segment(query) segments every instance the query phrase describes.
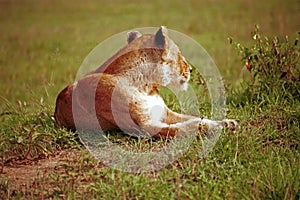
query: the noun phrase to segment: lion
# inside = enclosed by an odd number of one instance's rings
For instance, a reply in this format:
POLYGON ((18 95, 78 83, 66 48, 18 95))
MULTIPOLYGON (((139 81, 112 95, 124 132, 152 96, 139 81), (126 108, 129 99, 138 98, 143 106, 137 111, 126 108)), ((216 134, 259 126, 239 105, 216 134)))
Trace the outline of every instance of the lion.
POLYGON ((180 51, 179 47, 169 38, 166 27, 161 26, 155 34, 142 34, 136 31, 132 31, 127 34, 127 40, 128 44, 120 50, 97 69, 89 73, 71 85, 68 86, 60 92, 57 98, 54 116, 57 125, 73 131, 80 129, 89 130, 95 130, 100 127, 103 130, 121 129, 130 132, 143 133, 139 135, 164 138, 173 138, 181 130, 189 124, 197 124, 201 127, 211 128, 229 126, 234 129, 237 125, 236 120, 225 119, 220 121, 216 121, 204 118, 177 113, 169 109, 160 95, 159 90, 160 86, 171 87, 181 90, 187 90, 192 68, 180 51))

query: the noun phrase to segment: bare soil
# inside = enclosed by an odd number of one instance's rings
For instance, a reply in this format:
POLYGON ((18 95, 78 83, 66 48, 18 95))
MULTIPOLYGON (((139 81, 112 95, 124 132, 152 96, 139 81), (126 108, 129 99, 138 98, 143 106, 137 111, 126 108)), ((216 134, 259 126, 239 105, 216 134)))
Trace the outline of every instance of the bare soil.
POLYGON ((55 154, 44 159, 39 160, 34 162, 30 161, 19 164, 16 163, 9 166, 4 166, 1 174, 1 179, 9 182, 9 188, 7 192, 11 195, 17 192, 23 191, 23 192, 35 190, 37 193, 39 189, 44 189, 46 185, 48 190, 52 190, 56 188, 51 184, 47 185, 47 182, 51 182, 50 174, 54 171, 58 172, 60 171, 64 171, 63 165, 71 162, 77 159, 81 154, 79 150, 71 149, 60 151, 55 154), (44 183, 43 188, 39 188, 40 183, 44 183))

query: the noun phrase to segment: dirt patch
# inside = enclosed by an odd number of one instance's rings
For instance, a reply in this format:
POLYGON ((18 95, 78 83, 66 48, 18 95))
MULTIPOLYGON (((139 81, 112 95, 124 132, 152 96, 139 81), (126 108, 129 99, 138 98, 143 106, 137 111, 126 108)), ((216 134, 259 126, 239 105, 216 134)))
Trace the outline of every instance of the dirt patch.
MULTIPOLYGON (((11 186, 10 189, 10 194, 19 191, 28 191, 28 189, 39 189, 37 183, 45 182, 44 183, 48 182, 51 177, 49 177, 50 173, 54 171, 59 172, 64 170, 62 166, 67 163, 74 161, 76 158, 80 157, 81 153, 80 150, 70 149, 61 151, 60 151, 53 155, 48 157, 49 158, 39 160, 35 162, 27 162, 24 164, 14 164, 10 166, 4 166, 1 175, 1 180, 8 180, 11 186)), ((54 186, 48 185, 49 190, 53 189, 54 186)), ((46 183, 43 187, 46 185, 46 183)))

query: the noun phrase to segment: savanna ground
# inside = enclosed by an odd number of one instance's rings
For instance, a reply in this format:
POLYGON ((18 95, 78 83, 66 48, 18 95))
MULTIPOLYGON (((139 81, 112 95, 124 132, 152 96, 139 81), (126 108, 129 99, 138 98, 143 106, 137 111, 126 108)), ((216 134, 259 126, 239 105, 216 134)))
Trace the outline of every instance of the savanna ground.
MULTIPOLYGON (((300 26, 300 4, 298 0, 234 1, 213 0, 187 1, 95 1, 91 0, 79 1, 0 0, 0 156, 1 160, 0 195, 2 199, 201 199, 300 199, 300 157, 299 144, 300 140, 299 51, 296 40, 300 26), (114 170, 93 159, 80 143, 77 135, 54 127, 53 116, 56 95, 63 87, 73 82, 78 68, 85 57, 99 42, 116 33, 138 27, 160 26, 161 25, 185 33, 200 43, 212 57, 218 66, 226 85, 227 105, 227 117, 237 119, 241 128, 235 131, 224 131, 212 152, 205 158, 198 158, 198 152, 200 145, 199 138, 195 140, 187 152, 175 162, 157 172, 141 174, 132 174, 114 170), (265 34, 270 38, 265 44, 260 42, 259 34, 252 34, 255 24, 259 24, 263 42, 265 34), (228 40, 228 36, 233 38, 232 45, 228 40), (243 66, 249 61, 248 70, 243 66), (290 45, 280 46, 281 42, 290 45), (289 42, 284 38, 289 35, 289 42), (280 69, 273 68, 280 65, 280 69)), ((117 142, 127 148, 142 150, 146 147, 151 148, 161 141, 139 140, 120 134, 110 136, 117 142)), ((199 94, 200 110, 203 115, 210 116, 209 104, 200 98, 204 95, 199 94)), ((195 74, 190 82, 205 88, 195 74)), ((170 107, 176 109, 176 103, 169 99, 170 107)))

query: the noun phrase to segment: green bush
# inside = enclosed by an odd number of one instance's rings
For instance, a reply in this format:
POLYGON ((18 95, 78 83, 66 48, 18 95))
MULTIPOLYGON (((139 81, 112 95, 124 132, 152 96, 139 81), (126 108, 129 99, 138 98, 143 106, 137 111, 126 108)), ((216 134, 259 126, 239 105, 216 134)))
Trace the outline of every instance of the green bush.
POLYGON ((261 35, 261 34, 257 25, 251 34, 254 44, 252 47, 243 47, 240 43, 234 42, 230 37, 230 43, 233 44, 241 56, 243 64, 251 74, 250 80, 245 81, 242 85, 243 95, 242 93, 243 98, 239 100, 246 101, 264 103, 275 103, 283 100, 294 101, 300 101, 300 73, 299 56, 300 54, 298 42, 298 37, 294 41, 290 41, 289 37, 281 38, 277 37, 271 38, 261 35))

